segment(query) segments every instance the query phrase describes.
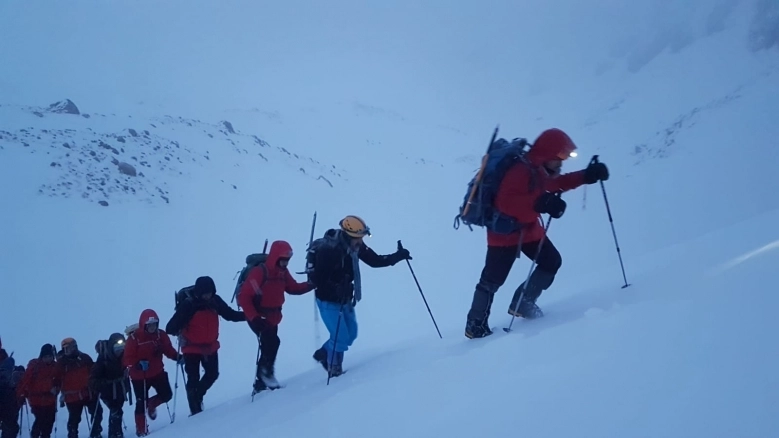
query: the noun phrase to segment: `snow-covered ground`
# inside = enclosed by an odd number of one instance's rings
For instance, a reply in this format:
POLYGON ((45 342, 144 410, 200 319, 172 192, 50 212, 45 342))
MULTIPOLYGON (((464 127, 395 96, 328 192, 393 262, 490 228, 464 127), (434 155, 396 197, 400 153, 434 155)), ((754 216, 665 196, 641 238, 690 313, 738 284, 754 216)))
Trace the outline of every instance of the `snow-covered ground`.
MULTIPOLYGON (((327 333, 315 320, 312 295, 287 299, 276 374, 288 387, 249 400, 257 343, 245 323, 221 323, 220 378, 207 396, 204 414, 188 419, 184 391, 180 391, 175 425, 167 424, 164 413, 150 426, 154 436, 475 436, 507 435, 612 437, 777 436, 779 400, 775 275, 779 202, 773 177, 779 158, 774 150, 779 133, 779 46, 770 44, 776 11, 764 1, 642 1, 589 7, 574 2, 482 5, 474 3, 378 6, 290 2, 274 7, 239 1, 194 7, 185 1, 41 6, 18 2, 0 4, 0 76, 0 332, 5 347, 22 363, 37 355, 41 345, 73 336, 88 354, 95 341, 136 321, 143 308, 154 308, 165 322, 172 315, 174 291, 210 274, 227 301, 246 254, 260 250, 265 239, 287 239, 296 251, 291 266, 300 271, 314 211, 319 235, 348 213, 365 217, 374 232, 368 243, 380 253, 393 252, 401 239, 414 258, 411 262, 444 338, 439 338, 407 266, 363 271, 364 299, 357 307, 361 334, 344 360, 349 373, 331 381, 310 357, 327 333), (594 153, 610 166, 611 178, 605 183, 630 287, 625 288, 600 187, 595 185, 565 195, 568 212, 550 226, 550 237, 563 254, 563 268, 538 303, 548 315, 538 322, 514 321, 514 331, 479 340, 463 337, 465 317, 485 254, 484 231, 451 228, 464 192, 496 123, 505 137, 533 137, 551 125, 568 131, 580 147, 580 157, 565 164, 565 170, 581 169, 594 153), (554 24, 569 31, 529 40, 554 24), (80 113, 68 114, 67 98, 80 113)), ((495 299, 492 325, 507 326, 510 291, 527 276, 528 261, 522 258, 495 299)))

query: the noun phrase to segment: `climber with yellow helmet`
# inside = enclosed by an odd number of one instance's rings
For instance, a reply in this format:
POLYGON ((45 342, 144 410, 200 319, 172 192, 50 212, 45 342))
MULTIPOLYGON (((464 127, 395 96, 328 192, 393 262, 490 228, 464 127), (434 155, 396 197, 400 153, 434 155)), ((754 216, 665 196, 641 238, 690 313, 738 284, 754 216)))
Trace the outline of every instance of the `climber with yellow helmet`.
POLYGON ((356 339, 358 327, 354 307, 362 298, 359 264, 360 260, 373 268, 392 266, 401 261, 412 259, 407 249, 401 248, 391 254, 379 255, 364 243, 364 237, 371 235, 369 227, 360 217, 351 215, 341 220, 339 229, 331 229, 326 232, 325 236, 314 241, 309 248, 308 267, 309 281, 315 284, 316 301, 323 321, 331 337, 314 353, 313 358, 322 365, 331 377, 341 375, 344 354, 356 339))

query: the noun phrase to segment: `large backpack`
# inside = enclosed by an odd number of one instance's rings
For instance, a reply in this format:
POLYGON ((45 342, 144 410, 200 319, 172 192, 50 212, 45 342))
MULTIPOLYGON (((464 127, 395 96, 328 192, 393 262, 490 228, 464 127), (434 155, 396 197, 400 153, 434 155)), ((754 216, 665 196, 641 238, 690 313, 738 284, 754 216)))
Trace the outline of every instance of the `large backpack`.
MULTIPOLYGON (((510 142, 503 138, 496 140, 498 129, 496 128, 486 154, 483 158, 480 169, 468 184, 463 203, 460 208, 459 214, 455 217, 454 228, 459 229, 460 221, 473 230, 472 225, 483 227, 498 234, 509 234, 519 230, 521 226, 515 219, 500 212, 494 207, 495 198, 501 183, 507 171, 517 163, 529 164, 526 158, 528 142, 523 138, 516 138, 510 142)), ((535 171, 531 165, 531 191, 535 183, 535 171)))
POLYGON ((306 267, 304 272, 300 272, 297 274, 306 274, 308 277, 308 281, 318 286, 314 281, 314 274, 316 270, 316 263, 317 251, 325 246, 329 247, 333 247, 337 246, 339 242, 338 235, 338 230, 334 229, 328 229, 323 236, 312 241, 306 252, 306 267))
POLYGON ((16 386, 12 384, 12 380, 13 374, 15 367, 15 360, 12 355, 5 359, 0 362, 0 388, 11 388, 16 386))
MULTIPOLYGON (((247 255, 245 260, 246 264, 241 270, 236 273, 237 277, 237 281, 235 287, 233 296, 231 300, 231 304, 235 300, 244 282, 252 269, 258 266, 263 269, 263 280, 261 286, 265 283, 268 275, 267 267, 265 265, 268 255, 268 254, 264 252, 262 253, 256 253, 247 255)), ((237 308, 241 308, 240 303, 237 308)))
POLYGON ((178 310, 181 303, 187 300, 191 300, 193 298, 194 284, 183 288, 176 292, 175 293, 175 305, 174 310, 178 310))

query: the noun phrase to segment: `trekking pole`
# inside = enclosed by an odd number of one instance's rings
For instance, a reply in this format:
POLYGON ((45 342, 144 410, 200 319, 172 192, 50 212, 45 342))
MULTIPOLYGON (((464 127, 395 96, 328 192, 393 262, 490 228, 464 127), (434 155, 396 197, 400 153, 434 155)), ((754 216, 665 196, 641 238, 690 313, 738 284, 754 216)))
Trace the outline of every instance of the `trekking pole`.
MULTIPOLYGON (((426 299, 413 269, 408 259, 406 259, 407 264, 414 280, 421 295, 429 313, 440 338, 442 339, 441 333, 434 318, 431 310, 426 299)), ((402 244, 400 240, 398 240, 398 250, 402 250, 403 248, 402 244)))
MULTIPOLYGON (((313 304, 314 321, 315 337, 315 347, 321 346, 321 339, 319 323, 319 314, 316 299, 314 295, 313 304)), ((313 218, 308 248, 310 249, 314 238, 316 222, 317 218, 317 213, 315 210, 313 218)), ((306 271, 308 270, 308 266, 306 266, 306 271)))
POLYGON ((85 405, 83 406, 82 407, 82 413, 86 419, 86 423, 87 423, 90 434, 91 436, 92 425, 91 427, 91 422, 89 418, 87 406, 85 405))
MULTIPOLYGON (((261 341, 259 335, 258 337, 258 347, 256 359, 256 364, 255 375, 253 381, 253 387, 256 382, 258 378, 259 372, 259 368, 260 364, 259 363, 261 351, 261 341)), ((257 392, 253 389, 251 399, 252 403, 257 392)))
POLYGON ((143 379, 143 386, 144 390, 142 399, 138 401, 138 403, 143 402, 143 407, 145 428, 144 432, 148 432, 148 421, 146 420, 148 417, 148 395, 149 395, 147 386, 146 371, 143 371, 144 378, 143 379))
POLYGON ((18 434, 20 438, 22 436, 23 428, 24 408, 23 410, 20 406, 19 413, 19 432, 18 434))
POLYGON ((334 360, 337 353, 336 351, 337 345, 337 341, 339 333, 341 320, 342 320, 344 304, 341 304, 339 311, 339 315, 336 328, 336 332, 334 338, 332 353, 331 357, 329 361, 327 385, 329 386, 329 384, 332 374, 332 369, 334 360))
MULTIPOLYGON (((537 260, 539 256, 544 242, 545 242, 547 233, 552 220, 552 216, 550 215, 545 226, 544 230, 544 234, 542 238, 539 243, 536 253, 532 261, 530 269, 528 273, 525 281, 522 285, 522 290, 514 308, 514 314, 518 311, 519 306, 522 301, 526 288, 535 266, 537 260)), ((507 333, 511 332, 511 328, 516 317, 512 314, 512 318, 508 327, 502 329, 507 333)), ((520 249, 522 244, 520 240, 520 249)), ((559 193, 556 195, 559 197, 559 193)))
MULTIPOLYGON (((173 412, 171 416, 171 425, 175 421, 177 401, 178 388, 179 368, 178 364, 178 360, 177 360, 176 367, 175 380, 174 389, 173 408, 173 412)), ((177 350, 177 359, 181 356, 181 347, 178 343, 177 350)), ((169 412, 170 415, 170 409, 169 412)))
POLYGON ((96 404, 95 413, 92 417, 90 423, 91 424, 89 428, 91 433, 92 428, 93 429, 94 429, 97 417, 97 412, 102 409, 100 399, 100 393, 98 392, 96 396, 96 404))
MULTIPOLYGON (((618 255, 621 267, 623 278, 625 284, 621 288, 623 289, 629 286, 627 281, 623 262, 620 248, 618 243, 612 216, 610 209, 609 203, 607 198, 605 186, 603 181, 601 179, 600 184, 602 190, 606 207, 609 220, 611 226, 616 248, 618 255)), ((598 163, 598 155, 594 155, 591 160, 589 164, 598 163)))
POLYGON ((28 434, 31 434, 30 414, 29 406, 27 402, 25 402, 25 415, 27 420, 28 430, 28 434))

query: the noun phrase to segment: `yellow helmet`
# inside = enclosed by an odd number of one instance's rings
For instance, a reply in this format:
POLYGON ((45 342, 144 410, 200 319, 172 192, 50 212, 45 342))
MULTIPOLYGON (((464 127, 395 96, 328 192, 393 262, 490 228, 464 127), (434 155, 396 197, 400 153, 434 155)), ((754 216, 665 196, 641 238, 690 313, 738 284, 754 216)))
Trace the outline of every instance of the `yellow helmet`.
POLYGON ((357 216, 350 215, 342 219, 339 224, 342 230, 348 235, 354 238, 361 238, 365 236, 370 236, 370 229, 367 225, 364 220, 357 216))

